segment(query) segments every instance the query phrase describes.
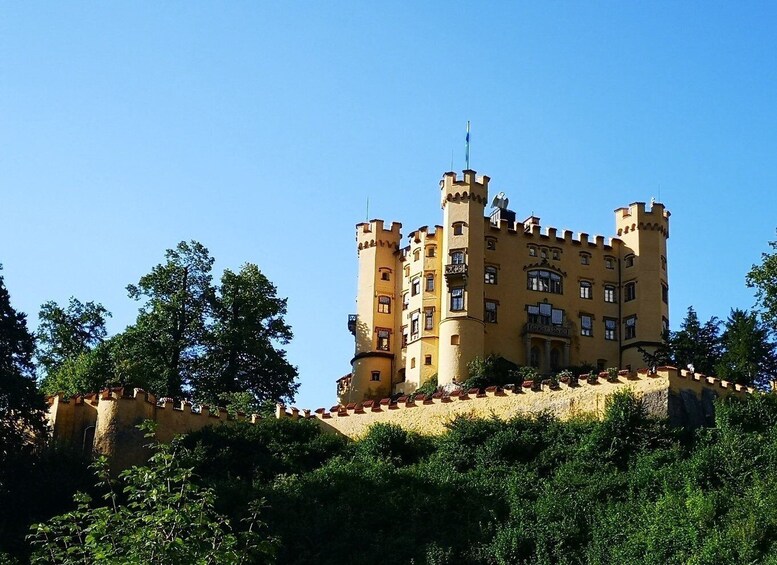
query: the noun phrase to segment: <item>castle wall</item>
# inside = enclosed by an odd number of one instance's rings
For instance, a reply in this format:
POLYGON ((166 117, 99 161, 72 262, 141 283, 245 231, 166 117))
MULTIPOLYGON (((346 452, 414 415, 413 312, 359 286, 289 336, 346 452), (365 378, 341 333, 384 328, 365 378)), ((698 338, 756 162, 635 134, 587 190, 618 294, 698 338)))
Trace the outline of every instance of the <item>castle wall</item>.
POLYGON ((548 411, 562 420, 580 416, 592 416, 598 418, 603 416, 607 397, 620 390, 631 390, 642 399, 649 414, 668 419, 676 425, 698 426, 710 424, 712 399, 732 394, 743 395, 751 394, 753 389, 670 367, 661 367, 655 375, 649 375, 646 369, 636 372, 620 371, 618 382, 611 383, 601 378, 594 385, 582 380, 575 387, 560 383, 558 390, 550 390, 546 385, 539 391, 523 388, 503 390, 492 387, 482 394, 475 391, 447 396, 418 397, 413 401, 406 397, 392 405, 388 400, 334 407, 328 412, 322 409, 316 411, 315 416, 325 431, 342 434, 354 439, 361 437, 376 423, 394 424, 408 430, 424 434, 438 435, 445 432, 447 424, 457 417, 489 418, 496 417, 505 420, 520 414, 531 414, 548 411))

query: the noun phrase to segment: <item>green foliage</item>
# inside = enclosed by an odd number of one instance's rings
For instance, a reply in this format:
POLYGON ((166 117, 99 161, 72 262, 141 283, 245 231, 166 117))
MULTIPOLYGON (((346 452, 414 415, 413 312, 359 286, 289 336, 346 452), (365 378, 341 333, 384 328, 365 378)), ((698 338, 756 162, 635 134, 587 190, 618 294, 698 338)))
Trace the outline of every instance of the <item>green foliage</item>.
POLYGON ((753 265, 746 277, 746 282, 748 287, 756 289, 756 298, 762 309, 763 318, 769 325, 773 331, 777 331, 777 241, 772 241, 768 244, 775 252, 762 254, 762 262, 758 265, 753 265))
POLYGON ((75 497, 77 509, 33 526, 30 538, 35 549, 31 563, 170 563, 255 563, 270 560, 274 553, 274 542, 257 533, 262 525, 258 520, 259 503, 253 505, 243 528, 236 529, 230 521, 214 510, 215 495, 212 489, 202 488, 194 483, 192 469, 183 467, 174 446, 156 444, 148 466, 132 468, 121 473, 122 496, 117 492, 108 472, 106 462, 102 457, 94 463, 100 485, 108 491, 103 495, 104 504, 95 504, 89 495, 79 492, 75 497))
POLYGON ((699 320, 694 309, 691 305, 688 309, 686 316, 681 325, 680 331, 670 333, 670 343, 675 364, 682 369, 691 364, 696 372, 712 375, 719 360, 721 354, 720 335, 720 322, 715 316, 703 324, 699 320))
POLYGON ((416 395, 423 394, 427 396, 432 395, 437 392, 439 386, 438 381, 438 375, 434 374, 433 376, 429 378, 426 382, 415 390, 411 396, 411 397, 415 398, 416 395))
POLYGON ((475 388, 482 389, 489 386, 501 386, 508 384, 515 383, 518 365, 498 355, 490 354, 485 359, 477 357, 469 363, 468 368, 469 375, 466 381, 461 386, 466 389, 475 388))
POLYGON ((723 353, 716 367, 716 376, 737 383, 768 388, 769 381, 777 377, 777 353, 775 344, 769 339, 769 330, 758 318, 756 312, 749 312, 738 309, 732 309, 721 338, 723 353))
MULTIPOLYGON (((43 304, 38 315, 39 323, 36 335, 36 359, 43 376, 44 385, 48 379, 67 380, 61 375, 56 375, 67 362, 71 364, 67 371, 71 375, 77 371, 76 362, 78 358, 86 355, 102 344, 107 334, 105 325, 107 317, 112 316, 102 305, 92 302, 83 303, 72 296, 66 308, 52 301, 43 304)), ((76 392, 91 392, 96 389, 89 390, 76 390, 76 392)))

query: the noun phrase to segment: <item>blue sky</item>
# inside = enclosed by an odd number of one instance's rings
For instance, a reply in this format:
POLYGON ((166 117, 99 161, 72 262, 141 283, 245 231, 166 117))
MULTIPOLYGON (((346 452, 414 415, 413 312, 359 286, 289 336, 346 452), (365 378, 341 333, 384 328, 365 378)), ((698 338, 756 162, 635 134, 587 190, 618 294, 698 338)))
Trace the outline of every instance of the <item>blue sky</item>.
POLYGON ((133 321, 137 308, 124 289, 162 260, 164 250, 187 238, 203 242, 217 260, 216 273, 254 261, 289 300, 288 320, 296 333, 288 357, 300 370, 299 406, 313 408, 334 403, 334 379, 348 372, 353 346, 345 316, 354 310, 356 261, 353 224, 363 220, 368 196, 371 216, 403 222, 405 232, 440 220, 438 180, 448 168, 463 169, 465 122, 472 121, 472 168, 491 177, 493 191, 505 191, 519 216, 537 213, 545 225, 612 236, 615 207, 659 197, 672 212, 669 246, 671 324, 675 329, 691 304, 703 319, 753 305, 753 292, 744 286, 745 273, 776 236, 777 182, 777 4, 748 2, 574 2, 510 3, 137 2, 129 3, 0 2, 0 259, 15 308, 29 313, 32 328, 41 302, 75 297, 102 302, 113 314, 109 329, 116 333, 133 321))

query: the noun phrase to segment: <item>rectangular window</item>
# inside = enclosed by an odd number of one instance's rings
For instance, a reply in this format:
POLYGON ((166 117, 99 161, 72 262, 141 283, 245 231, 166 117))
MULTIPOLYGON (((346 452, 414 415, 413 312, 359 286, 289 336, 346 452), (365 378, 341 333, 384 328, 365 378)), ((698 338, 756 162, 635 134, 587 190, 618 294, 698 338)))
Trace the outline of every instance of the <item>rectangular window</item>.
POLYGON ((527 272, 527 288, 530 290, 553 293, 558 294, 562 294, 562 283, 561 276, 553 272, 542 270, 535 270, 527 272))
POLYGON ((432 258, 436 256, 436 247, 432 245, 427 247, 427 257, 428 257, 432 258))
POLYGON ((497 323, 497 308, 498 306, 496 301, 486 300, 485 303, 485 322, 490 323, 497 323))
POLYGON ((496 240, 491 238, 490 238, 486 240, 486 246, 487 250, 495 250, 496 248, 496 240))
POLYGON ((411 315, 410 334, 410 339, 415 340, 419 338, 420 329, 419 326, 420 317, 419 312, 415 312, 411 315))
POLYGON ((420 258, 420 249, 416 249, 418 250, 413 251, 413 257, 414 261, 418 261, 420 258))
POLYGON ((661 284, 662 288, 662 301, 666 304, 668 304, 668 286, 663 283, 661 284))
POLYGON ((425 290, 428 292, 433 292, 434 290, 435 284, 434 275, 429 273, 426 277, 426 283, 425 290))
POLYGON ((380 381, 380 371, 372 371, 371 376, 371 381, 380 381))
POLYGON ((624 259, 624 264, 626 268, 634 267, 635 257, 633 254, 629 254, 631 255, 627 255, 624 259))
POLYGON ((536 257, 537 255, 537 251, 536 247, 532 247, 534 246, 528 248, 529 250, 529 256, 532 257, 536 257))
POLYGON ((457 287, 451 288, 450 305, 450 311, 460 311, 464 310, 464 291, 463 287, 457 287))
POLYGON ((411 282, 411 295, 414 296, 418 295, 420 292, 420 277, 415 277, 411 282))
POLYGON ((430 355, 425 355, 424 364, 427 365, 431 365, 432 363, 432 356, 430 355))
POLYGON ((586 281, 580 281, 580 298, 585 299, 592 299, 592 286, 590 282, 586 281))
POLYGON ((630 282, 625 285, 625 301, 628 302, 636 298, 636 282, 630 282))
POLYGON ((588 315, 581 315, 581 336, 592 336, 592 331, 593 323, 592 316, 588 315))
POLYGON ((402 310, 407 310, 408 306, 409 306, 409 296, 407 292, 404 292, 402 296, 402 310))
POLYGON ((605 260, 605 265, 606 269, 614 269, 615 261, 614 259, 610 257, 606 257, 605 260))
POLYGON ((402 346, 403 348, 407 347, 408 341, 408 330, 407 326, 403 326, 402 329, 402 346))
POLYGON ((380 329, 380 327, 377 331, 378 337, 378 349, 382 351, 390 351, 390 331, 387 329, 380 329))
POLYGON ((631 316, 625 320, 625 339, 632 339, 636 337, 636 316, 631 316))
POLYGON ((378 312, 380 313, 389 314, 391 309, 391 298, 387 296, 379 296, 378 305, 378 312))
POLYGON ((386 281, 390 281, 390 271, 385 269, 384 269, 382 270, 381 271, 381 280, 386 281))
POLYGON ((555 249, 553 250, 552 251, 552 259, 555 260, 559 260, 560 258, 560 254, 559 250, 555 249))
POLYGON ((497 271, 496 267, 492 266, 485 266, 485 273, 484 280, 485 284, 489 284, 493 285, 497 284, 497 271))
POLYGON ((453 224, 453 234, 456 235, 462 235, 463 233, 463 228, 464 226, 462 222, 458 222, 453 224))
POLYGON ((426 308, 424 311, 424 320, 425 318, 424 326, 425 330, 433 330, 434 326, 434 309, 430 308, 426 308))
POLYGON ((589 265, 591 256, 589 254, 585 253, 581 253, 580 256, 580 263, 583 265, 589 265))
POLYGON ((605 340, 617 340, 617 325, 615 319, 604 319, 605 331, 605 340))
POLYGON ((464 260, 465 256, 464 257, 464 252, 460 251, 455 251, 451 253, 451 263, 455 265, 460 264, 464 264, 464 260))
POLYGON ((615 286, 611 285, 606 285, 604 288, 604 301, 610 303, 616 303, 616 290, 615 286))

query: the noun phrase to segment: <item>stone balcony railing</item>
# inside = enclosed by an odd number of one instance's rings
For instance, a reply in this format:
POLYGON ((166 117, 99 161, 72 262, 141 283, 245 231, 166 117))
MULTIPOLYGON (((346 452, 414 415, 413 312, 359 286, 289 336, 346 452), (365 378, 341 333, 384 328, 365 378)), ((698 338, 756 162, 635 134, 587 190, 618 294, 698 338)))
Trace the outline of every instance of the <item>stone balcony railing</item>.
POLYGON ((524 325, 523 334, 538 334, 558 337, 569 338, 571 337, 571 332, 569 327, 536 323, 529 322, 524 325))
POLYGON ((445 274, 446 278, 466 277, 468 272, 467 264, 449 264, 445 266, 445 274))

